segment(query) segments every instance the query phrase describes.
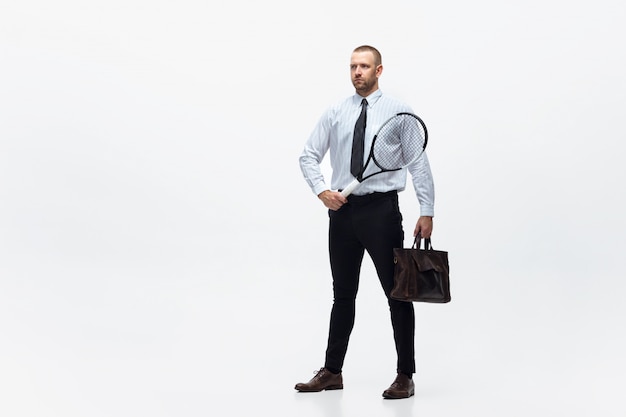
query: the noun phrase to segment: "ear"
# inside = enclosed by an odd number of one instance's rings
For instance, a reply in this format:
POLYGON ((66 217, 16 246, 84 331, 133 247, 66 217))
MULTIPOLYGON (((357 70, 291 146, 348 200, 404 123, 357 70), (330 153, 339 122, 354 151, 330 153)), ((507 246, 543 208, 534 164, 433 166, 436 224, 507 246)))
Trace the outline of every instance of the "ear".
POLYGON ((382 64, 377 66, 375 74, 377 78, 381 76, 383 69, 383 68, 382 64))

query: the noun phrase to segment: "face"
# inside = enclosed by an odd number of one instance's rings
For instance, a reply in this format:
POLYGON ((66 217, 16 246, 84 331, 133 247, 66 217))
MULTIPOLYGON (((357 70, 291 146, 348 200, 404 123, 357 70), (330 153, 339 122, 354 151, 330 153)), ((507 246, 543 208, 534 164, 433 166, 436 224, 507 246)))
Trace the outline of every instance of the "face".
POLYGON ((350 65, 351 79, 357 93, 364 97, 370 94, 378 89, 378 78, 382 72, 382 65, 376 66, 373 53, 369 51, 365 51, 363 52, 354 52, 351 57, 350 65))

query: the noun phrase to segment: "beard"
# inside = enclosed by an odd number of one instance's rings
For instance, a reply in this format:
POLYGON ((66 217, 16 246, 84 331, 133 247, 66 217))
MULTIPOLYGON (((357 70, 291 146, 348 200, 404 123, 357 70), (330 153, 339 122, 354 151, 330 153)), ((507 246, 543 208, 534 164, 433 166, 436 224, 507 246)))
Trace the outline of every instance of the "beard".
POLYGON ((356 91, 368 91, 373 87, 374 83, 372 82, 368 82, 368 80, 364 78, 359 78, 351 80, 356 91))

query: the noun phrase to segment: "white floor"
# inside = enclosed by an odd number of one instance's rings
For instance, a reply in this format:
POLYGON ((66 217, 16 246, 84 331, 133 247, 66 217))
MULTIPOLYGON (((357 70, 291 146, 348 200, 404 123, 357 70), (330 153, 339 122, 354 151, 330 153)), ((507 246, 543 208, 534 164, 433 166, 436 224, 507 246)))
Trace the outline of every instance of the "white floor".
POLYGON ((527 281, 544 287, 525 288, 520 276, 485 276, 452 262, 453 301, 446 305, 418 304, 416 396, 407 400, 384 400, 380 394, 394 379, 395 359, 385 303, 370 266, 366 261, 358 302, 357 321, 344 370, 344 391, 302 394, 293 390, 294 383, 308 380, 322 363, 330 298, 323 265, 295 275, 293 269, 256 258, 249 259, 257 268, 235 263, 235 256, 223 271, 204 269, 176 273, 166 267, 111 270, 51 265, 27 266, 2 283, 0 318, 3 342, 0 346, 0 415, 15 417, 28 416, 99 417, 247 415, 338 416, 624 416, 626 408, 620 399, 626 382, 623 329, 624 311, 618 295, 589 289, 560 287, 560 277, 538 277, 527 281))

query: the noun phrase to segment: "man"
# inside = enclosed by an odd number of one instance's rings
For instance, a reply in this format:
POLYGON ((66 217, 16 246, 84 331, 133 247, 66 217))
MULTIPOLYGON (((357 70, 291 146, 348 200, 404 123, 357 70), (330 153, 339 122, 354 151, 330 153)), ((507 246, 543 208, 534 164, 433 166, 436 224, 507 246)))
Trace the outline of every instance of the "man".
POLYGON ((324 365, 309 382, 296 384, 295 389, 302 392, 312 392, 343 388, 342 369, 349 339, 354 323, 356 297, 362 260, 366 249, 374 264, 379 278, 388 300, 397 355, 397 375, 391 386, 382 393, 384 398, 407 398, 415 394, 412 376, 415 371, 414 338, 415 317, 412 303, 393 300, 388 296, 393 287, 393 247, 403 247, 404 234, 401 215, 398 205, 398 192, 404 191, 408 169, 420 206, 421 213, 414 229, 414 236, 419 234, 424 238, 430 237, 434 212, 434 186, 428 160, 425 153, 407 169, 380 174, 363 181, 353 193, 346 198, 339 192, 354 180, 355 176, 351 154, 356 125, 365 123, 365 158, 377 128, 389 118, 399 112, 412 112, 410 107, 382 93, 377 84, 383 70, 381 55, 374 47, 365 45, 356 48, 351 55, 350 72, 355 94, 327 110, 316 125, 300 157, 300 166, 305 179, 312 190, 329 210, 329 248, 334 300, 331 312, 328 340, 324 365), (332 173, 330 188, 326 183, 319 164, 329 150, 332 173))

